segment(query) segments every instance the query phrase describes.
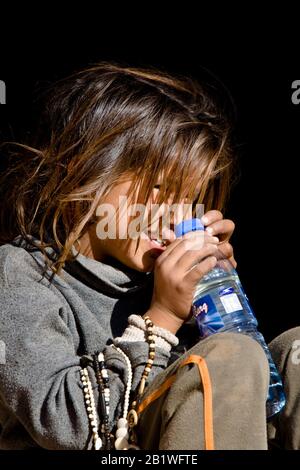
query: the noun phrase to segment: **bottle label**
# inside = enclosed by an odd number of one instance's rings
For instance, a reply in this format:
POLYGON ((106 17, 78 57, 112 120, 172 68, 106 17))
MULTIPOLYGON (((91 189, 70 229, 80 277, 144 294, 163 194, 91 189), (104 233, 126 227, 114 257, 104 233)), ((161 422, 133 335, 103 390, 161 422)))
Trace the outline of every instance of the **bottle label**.
POLYGON ((203 338, 215 333, 220 329, 224 327, 224 323, 210 295, 206 295, 194 301, 192 308, 192 312, 198 326, 200 333, 200 337, 203 338))
POLYGON ((236 293, 226 293, 226 294, 220 297, 220 299, 225 310, 227 314, 241 310, 243 310, 243 308, 238 297, 236 293))

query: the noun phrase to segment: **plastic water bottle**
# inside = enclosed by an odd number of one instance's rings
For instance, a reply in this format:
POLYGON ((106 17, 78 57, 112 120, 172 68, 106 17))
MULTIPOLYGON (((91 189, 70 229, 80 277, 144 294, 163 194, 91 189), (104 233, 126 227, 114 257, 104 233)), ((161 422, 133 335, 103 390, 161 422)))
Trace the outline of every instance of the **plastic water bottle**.
MULTIPOLYGON (((262 347, 268 359, 270 371, 270 382, 268 396, 266 404, 266 412, 268 420, 281 411, 285 404, 285 396, 280 375, 274 363, 267 345, 262 335, 257 329, 258 323, 247 297, 244 291, 237 273, 228 259, 227 260, 219 249, 217 257, 218 261, 216 266, 199 281, 196 288, 192 306, 192 312, 200 332, 200 338, 205 338, 217 332, 236 332, 248 335, 255 339, 262 347)), ((188 219, 176 225, 175 230, 176 237, 181 236, 188 232, 198 230, 204 230, 204 227, 200 219, 188 219)))

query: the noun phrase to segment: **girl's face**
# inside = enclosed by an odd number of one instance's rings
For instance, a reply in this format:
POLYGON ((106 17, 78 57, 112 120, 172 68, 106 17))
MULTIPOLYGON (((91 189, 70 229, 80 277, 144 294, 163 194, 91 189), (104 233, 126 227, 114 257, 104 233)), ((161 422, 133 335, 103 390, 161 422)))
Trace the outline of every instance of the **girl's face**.
MULTIPOLYGON (((110 257, 115 258, 130 268, 143 272, 148 272, 153 270, 156 259, 176 237, 173 230, 175 220, 171 212, 168 220, 158 226, 159 213, 161 221, 162 209, 154 217, 154 202, 159 190, 159 181, 154 187, 146 206, 142 206, 146 212, 136 211, 136 206, 131 205, 127 199, 132 179, 117 183, 97 208, 96 213, 97 220, 80 239, 81 247, 80 251, 84 255, 100 261, 104 262, 110 257), (164 239, 165 245, 158 244, 153 239, 164 239), (144 222, 140 226, 138 222, 144 222), (120 213, 115 212, 119 209, 120 213)), ((175 207, 180 221, 181 203, 175 207)), ((172 201, 166 201, 165 210, 168 206, 172 201)))

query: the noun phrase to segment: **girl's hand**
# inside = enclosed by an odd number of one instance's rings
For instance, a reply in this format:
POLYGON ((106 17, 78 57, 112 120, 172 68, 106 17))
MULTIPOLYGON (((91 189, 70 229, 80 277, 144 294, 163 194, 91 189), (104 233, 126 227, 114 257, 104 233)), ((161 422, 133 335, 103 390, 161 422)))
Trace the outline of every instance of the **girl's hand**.
POLYGON ((146 314, 148 315, 155 325, 167 329, 175 334, 180 327, 191 315, 191 307, 196 286, 199 280, 212 269, 216 264, 219 238, 215 237, 211 237, 207 232, 199 231, 195 231, 186 234, 172 242, 156 260, 154 268, 154 284, 153 295, 150 308, 146 314))
POLYGON ((211 210, 204 214, 201 220, 204 225, 205 225, 206 229, 205 229, 210 235, 218 237, 220 241, 218 247, 222 253, 226 256, 236 269, 237 264, 234 257, 233 248, 229 241, 235 228, 235 225, 233 221, 228 219, 223 219, 223 216, 221 212, 217 210, 211 210))

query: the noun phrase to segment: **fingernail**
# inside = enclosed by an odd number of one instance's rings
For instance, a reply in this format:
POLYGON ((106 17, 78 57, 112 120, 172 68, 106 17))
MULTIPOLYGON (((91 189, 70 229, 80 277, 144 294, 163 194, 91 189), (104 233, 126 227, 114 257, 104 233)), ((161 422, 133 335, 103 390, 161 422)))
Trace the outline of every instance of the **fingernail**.
POLYGON ((201 219, 204 224, 204 225, 208 223, 208 218, 205 216, 203 216, 202 219, 201 219))
POLYGON ((211 234, 213 233, 213 228, 209 227, 205 229, 207 230, 206 231, 211 234))
POLYGON ((219 238, 214 236, 215 237, 212 237, 215 242, 218 243, 219 243, 219 238))

